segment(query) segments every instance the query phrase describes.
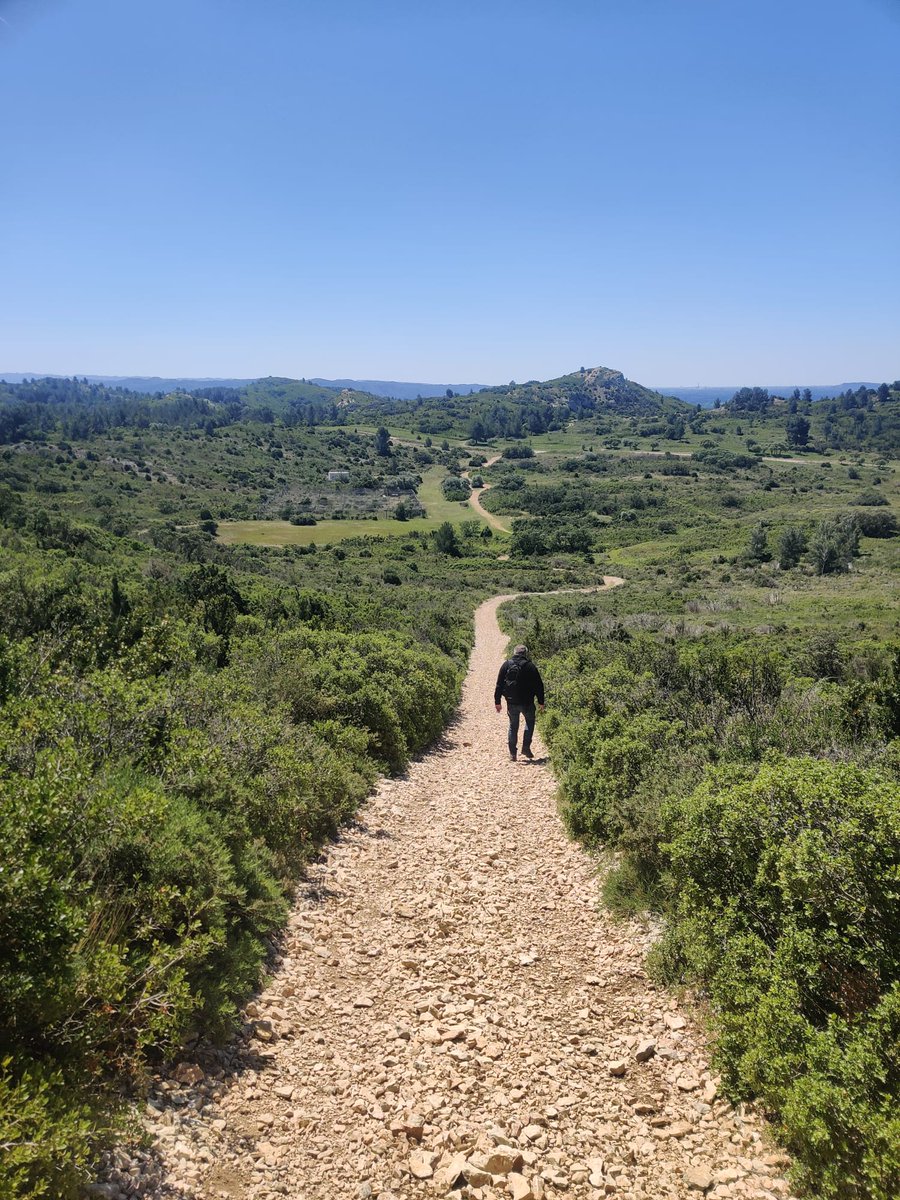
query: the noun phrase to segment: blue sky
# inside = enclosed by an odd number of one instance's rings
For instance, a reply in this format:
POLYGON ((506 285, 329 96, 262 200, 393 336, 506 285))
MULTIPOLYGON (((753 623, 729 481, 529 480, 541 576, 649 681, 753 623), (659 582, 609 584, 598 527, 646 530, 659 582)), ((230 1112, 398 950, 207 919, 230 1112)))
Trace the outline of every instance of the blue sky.
POLYGON ((256 0, 0 0, 0 163, 0 371, 217 376, 314 375, 488 383, 551 377, 584 365, 608 365, 648 384, 809 383, 900 377, 900 0, 256 0))

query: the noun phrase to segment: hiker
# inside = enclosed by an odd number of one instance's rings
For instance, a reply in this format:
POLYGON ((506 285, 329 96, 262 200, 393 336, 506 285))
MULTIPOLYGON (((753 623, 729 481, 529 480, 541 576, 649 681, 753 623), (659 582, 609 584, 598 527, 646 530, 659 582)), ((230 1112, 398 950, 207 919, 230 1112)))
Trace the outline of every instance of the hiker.
POLYGON ((544 709, 544 685, 538 669, 528 657, 527 647, 522 644, 515 646, 513 657, 502 664, 498 674, 494 695, 495 710, 501 713, 501 698, 506 698, 509 722, 508 739, 510 760, 517 761, 517 743, 520 717, 524 716, 525 727, 521 752, 523 757, 530 760, 534 758, 531 748, 536 716, 535 701, 540 709, 544 709))

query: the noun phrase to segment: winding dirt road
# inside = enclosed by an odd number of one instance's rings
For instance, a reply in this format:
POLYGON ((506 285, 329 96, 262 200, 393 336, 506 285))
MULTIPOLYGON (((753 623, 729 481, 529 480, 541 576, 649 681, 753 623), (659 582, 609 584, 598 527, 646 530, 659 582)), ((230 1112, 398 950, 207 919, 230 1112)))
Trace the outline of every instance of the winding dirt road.
POLYGON ((556 783, 536 738, 536 763, 507 761, 505 718, 493 712, 493 684, 508 643, 497 622, 498 596, 476 613, 476 639, 458 716, 443 740, 401 779, 385 780, 301 888, 272 984, 246 1010, 243 1038, 226 1050, 183 1064, 152 1093, 145 1120, 156 1145, 152 1155, 113 1170, 105 1196, 201 1197, 205 1200, 402 1200, 452 1196, 481 1200, 600 1199, 784 1198, 784 1158, 767 1147, 759 1121, 719 1099, 702 1034, 687 1012, 648 981, 642 964, 653 934, 638 922, 618 923, 598 909, 596 864, 564 835, 555 806, 556 783))
MULTIPOLYGON (((491 484, 486 484, 480 488, 473 488, 468 502, 475 512, 481 516, 492 528, 504 533, 509 533, 511 529, 496 516, 484 508, 480 502, 480 498, 483 493, 490 489, 491 484)), ((486 460, 481 469, 485 469, 493 465, 501 459, 502 455, 498 454, 486 460)), ((462 474, 471 483, 471 473, 467 471, 462 474)))

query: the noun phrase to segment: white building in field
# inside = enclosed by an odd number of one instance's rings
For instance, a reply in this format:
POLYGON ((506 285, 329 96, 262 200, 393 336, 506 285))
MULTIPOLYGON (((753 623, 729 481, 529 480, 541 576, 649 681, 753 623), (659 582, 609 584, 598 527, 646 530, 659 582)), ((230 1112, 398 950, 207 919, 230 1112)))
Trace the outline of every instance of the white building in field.
POLYGON ((327 478, 329 482, 349 482, 350 476, 349 470, 343 469, 333 469, 328 471, 327 478))

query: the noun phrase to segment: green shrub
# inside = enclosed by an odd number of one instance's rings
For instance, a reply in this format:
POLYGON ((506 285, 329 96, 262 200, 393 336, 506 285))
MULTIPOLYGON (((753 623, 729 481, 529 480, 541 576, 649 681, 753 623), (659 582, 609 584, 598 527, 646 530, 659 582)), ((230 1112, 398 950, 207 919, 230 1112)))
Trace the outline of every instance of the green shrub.
POLYGON ((801 1175, 826 1197, 886 1200, 900 1188, 896 1106, 900 1075, 900 804, 896 784, 879 772, 807 758, 775 758, 755 768, 720 769, 686 798, 670 804, 664 815, 674 899, 669 929, 655 960, 665 978, 702 984, 710 999, 716 1031, 716 1056, 731 1096, 758 1096, 775 1115, 785 1143, 802 1160, 801 1175))
POLYGON ((452 475, 444 479, 442 483, 442 491, 445 498, 451 501, 464 501, 468 499, 471 494, 472 489, 468 480, 452 475))
POLYGON ((760 455, 754 450, 750 454, 736 453, 720 449, 707 449, 701 448, 694 451, 693 456, 694 461, 712 469, 723 472, 730 473, 740 469, 750 469, 759 465, 760 455))
POLYGON ((818 523, 809 542, 809 550, 810 560, 817 574, 821 575, 839 573, 849 571, 854 557, 858 552, 860 530, 855 518, 851 513, 840 513, 818 523))
POLYGON ((91 1105, 72 1096, 70 1086, 61 1072, 35 1063, 17 1071, 11 1057, 0 1060, 0 1192, 6 1200, 74 1200, 81 1192, 99 1140, 107 1131, 106 1122, 91 1105))
POLYGON ((864 536, 875 538, 888 538, 896 536, 900 531, 900 525, 895 514, 884 510, 876 511, 868 510, 854 511, 853 515, 860 532, 864 536))
POLYGON ((873 488, 862 491, 856 498, 854 503, 861 506, 887 506, 890 502, 884 495, 873 488))
POLYGON ((779 566, 784 570, 792 569, 798 565, 807 547, 807 538, 803 530, 795 526, 788 526, 782 532, 779 538, 778 549, 778 556, 779 566))
POLYGON ((406 765, 410 754, 418 752, 439 734, 455 702, 459 681, 458 670, 448 659, 433 651, 410 650, 404 639, 392 634, 354 634, 299 631, 287 634, 257 657, 254 648, 254 681, 259 693, 286 704, 294 722, 315 722, 341 718, 368 732, 368 754, 391 770, 398 771, 406 765))

